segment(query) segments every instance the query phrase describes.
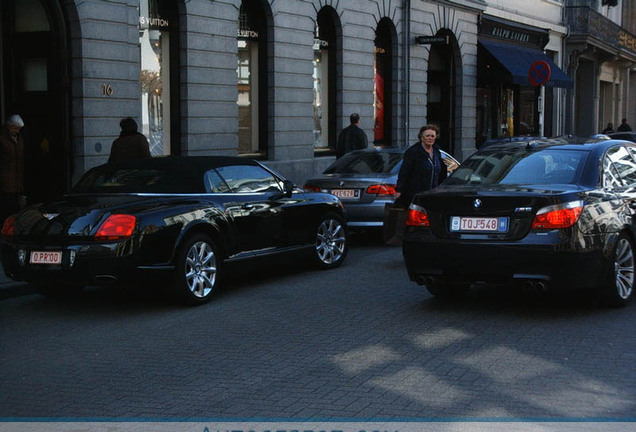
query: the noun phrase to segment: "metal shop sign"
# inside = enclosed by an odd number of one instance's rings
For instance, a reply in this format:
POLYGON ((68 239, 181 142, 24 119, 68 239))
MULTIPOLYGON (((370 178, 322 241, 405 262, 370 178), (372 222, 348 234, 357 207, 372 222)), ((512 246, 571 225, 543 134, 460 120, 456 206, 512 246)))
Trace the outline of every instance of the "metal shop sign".
POLYGON ((449 44, 449 36, 417 36, 415 39, 415 44, 418 45, 423 45, 444 44, 449 44))

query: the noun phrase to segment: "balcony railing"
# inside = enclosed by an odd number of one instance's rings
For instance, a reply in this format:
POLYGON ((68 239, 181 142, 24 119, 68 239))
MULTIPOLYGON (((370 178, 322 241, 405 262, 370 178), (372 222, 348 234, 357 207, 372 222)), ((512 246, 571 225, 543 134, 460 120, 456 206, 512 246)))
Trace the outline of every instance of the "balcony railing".
POLYGON ((604 16, 588 7, 566 7, 566 24, 569 26, 569 35, 585 35, 589 37, 595 38, 608 44, 627 51, 633 55, 636 55, 636 36, 628 32, 618 25, 604 16))

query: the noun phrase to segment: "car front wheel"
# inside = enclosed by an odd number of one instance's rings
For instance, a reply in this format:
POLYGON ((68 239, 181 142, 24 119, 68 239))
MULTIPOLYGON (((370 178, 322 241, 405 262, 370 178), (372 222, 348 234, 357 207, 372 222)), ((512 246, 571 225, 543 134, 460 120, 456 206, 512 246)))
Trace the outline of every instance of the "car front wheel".
POLYGON ((611 270, 609 279, 606 284, 604 292, 607 303, 612 306, 625 306, 629 301, 633 292, 634 282, 634 270, 635 266, 634 251, 634 245, 630 238, 624 234, 620 234, 614 250, 611 270))
POLYGON ((347 254, 348 246, 348 240, 345 226, 344 219, 338 215, 333 213, 327 213, 320 221, 316 233, 316 240, 314 252, 314 257, 315 261, 319 267, 327 269, 338 267, 342 262, 347 254))
POLYGON ((178 252, 176 266, 176 293, 186 304, 195 305, 202 304, 208 302, 217 291, 219 280, 220 256, 214 243, 207 235, 201 234, 197 234, 185 240, 178 252))

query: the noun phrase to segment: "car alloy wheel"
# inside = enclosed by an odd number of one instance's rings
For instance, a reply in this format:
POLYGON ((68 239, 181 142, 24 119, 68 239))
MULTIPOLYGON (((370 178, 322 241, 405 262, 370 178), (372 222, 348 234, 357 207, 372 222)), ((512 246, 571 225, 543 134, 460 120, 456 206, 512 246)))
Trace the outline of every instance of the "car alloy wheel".
POLYGON ((194 304, 204 303, 210 299, 215 292, 218 284, 218 276, 219 266, 217 249, 208 236, 202 234, 198 234, 186 240, 180 250, 178 261, 177 275, 178 279, 178 293, 185 299, 187 303, 194 304))
POLYGON ((343 219, 338 215, 329 213, 323 217, 318 227, 316 236, 315 255, 318 265, 324 268, 331 268, 339 266, 343 260, 347 252, 348 244, 346 231, 343 219))
POLYGON ((612 277, 608 284, 608 288, 606 293, 609 304, 613 306, 623 306, 627 304, 632 295, 634 283, 634 270, 635 266, 633 242, 625 235, 621 234, 617 242, 614 253, 612 277))

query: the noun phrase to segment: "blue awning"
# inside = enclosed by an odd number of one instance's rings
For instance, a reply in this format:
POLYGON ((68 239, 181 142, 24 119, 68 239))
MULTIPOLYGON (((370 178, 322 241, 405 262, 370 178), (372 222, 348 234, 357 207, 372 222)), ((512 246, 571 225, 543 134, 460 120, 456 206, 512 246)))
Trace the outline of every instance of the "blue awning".
POLYGON ((537 61, 545 61, 550 67, 550 78, 544 85, 548 87, 574 88, 574 81, 562 70, 546 55, 542 51, 502 42, 498 42, 484 39, 480 39, 479 43, 493 55, 501 64, 506 69, 510 72, 514 84, 525 85, 530 86, 529 71, 532 64, 537 61))

